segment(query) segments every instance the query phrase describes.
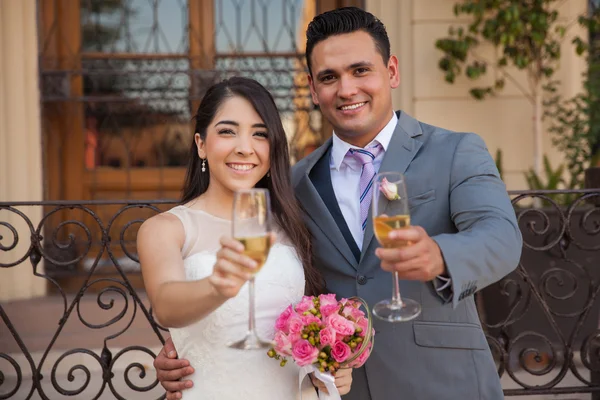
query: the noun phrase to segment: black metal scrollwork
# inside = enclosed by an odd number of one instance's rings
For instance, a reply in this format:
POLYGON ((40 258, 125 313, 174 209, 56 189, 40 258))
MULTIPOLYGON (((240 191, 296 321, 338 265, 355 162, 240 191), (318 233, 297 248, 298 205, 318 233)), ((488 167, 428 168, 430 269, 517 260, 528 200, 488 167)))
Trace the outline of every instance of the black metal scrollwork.
MULTIPOLYGON (((0 323, 5 324, 26 360, 24 365, 14 354, 0 353, 0 400, 27 392, 24 397, 29 399, 36 394, 45 399, 54 398, 48 385, 42 386, 45 368, 50 368, 51 389, 64 396, 82 396, 95 400, 108 391, 117 399, 128 399, 123 389, 160 396, 158 381, 148 376, 149 360, 156 356, 151 349, 133 343, 122 349, 111 349, 111 341, 124 334, 131 326, 139 309, 157 338, 157 347, 161 346, 163 328, 155 322, 151 309, 143 303, 129 280, 131 271, 124 268, 123 263, 139 263, 132 237, 146 218, 174 205, 172 201, 136 202, 95 201, 87 203, 69 202, 0 203, 0 252, 9 256, 0 268, 25 268, 28 259, 34 265, 34 274, 47 280, 55 285, 64 305, 57 329, 39 361, 35 361, 20 337, 18 331, 0 305, 0 323), (85 348, 74 348, 66 351, 49 363, 49 355, 67 322, 72 316, 87 329, 102 331, 101 353, 85 348), (83 284, 75 294, 62 289, 54 270, 42 272, 36 268, 42 261, 64 267, 88 263, 87 269, 78 272, 84 276, 83 284), (44 214, 40 223, 33 223, 22 209, 25 207, 44 207, 44 214), (31 388, 24 388, 24 371, 31 371, 31 388), (58 378, 59 371, 66 371, 66 381, 58 378), (83 307, 82 299, 94 298, 83 307), (101 374, 92 373, 92 368, 101 370, 101 374), (97 313, 90 310, 90 304, 97 308, 97 313), (16 219, 25 223, 16 226, 16 219), (16 227, 26 226, 25 232, 16 227), (114 272, 107 277, 107 269, 114 272)), ((600 212, 588 199, 600 196, 600 190, 564 192, 578 196, 571 204, 563 205, 554 200, 555 192, 511 192, 524 242, 522 258, 518 268, 502 280, 478 293, 483 326, 500 376, 519 388, 505 390, 505 395, 587 393, 600 391, 600 381, 594 377, 600 373, 600 300, 600 271, 598 263, 600 247, 600 212), (542 200, 542 207, 533 208, 531 201, 536 198, 542 200)))
MULTIPOLYGON (((27 268, 27 258, 33 265, 35 275, 47 280, 54 285, 64 305, 57 328, 39 360, 34 362, 33 356, 21 339, 17 329, 0 305, 0 322, 6 325, 29 365, 20 365, 19 358, 0 351, 0 400, 16 396, 29 399, 36 394, 44 399, 55 399, 57 393, 63 396, 82 396, 95 400, 108 390, 118 399, 127 399, 128 395, 121 392, 124 385, 114 385, 115 373, 122 370, 121 366, 114 370, 115 364, 126 353, 135 354, 126 358, 130 361, 123 373, 123 379, 127 388, 135 392, 149 392, 159 384, 156 378, 141 385, 136 380, 148 381, 147 362, 135 361, 136 357, 143 356, 150 360, 156 356, 152 350, 138 345, 129 346, 112 355, 111 342, 129 329, 140 309, 149 324, 149 329, 156 334, 158 347, 164 342, 161 331, 166 330, 154 322, 151 309, 143 303, 120 264, 126 259, 138 263, 135 247, 127 237, 136 235, 135 229, 148 217, 174 205, 174 201, 157 201, 153 203, 99 202, 83 204, 75 202, 0 203, 0 228, 2 232, 0 252, 8 256, 9 262, 0 263, 0 268, 27 268), (102 348, 101 355, 88 348, 75 348, 65 351, 49 364, 51 351, 72 315, 87 329, 101 330, 104 340, 97 346, 102 348), (56 270, 38 271, 37 266, 42 260, 63 269, 75 265, 85 281, 71 300, 69 291, 61 287, 56 270), (35 224, 21 208, 43 207, 45 212, 39 223, 35 224), (23 367, 31 368, 31 389, 25 394, 23 367), (106 220, 100 218, 102 208, 116 206, 120 208, 106 220), (14 222, 17 218, 25 221, 28 232, 19 231, 14 222), (44 385, 44 372, 48 369, 51 387, 44 385), (96 296, 95 302, 86 301, 86 309, 82 307, 82 299, 96 296), (90 310, 90 304, 95 304, 101 312, 90 310), (118 234, 111 237, 110 230, 118 230, 118 234), (144 218, 140 218, 140 212, 146 213, 144 218), (29 237, 30 243, 22 243, 29 237), (68 381, 76 387, 68 387, 68 381), (97 368, 102 374, 94 373, 97 368), (6 364, 11 370, 4 370, 6 364), (131 212, 137 213, 128 218, 131 212), (87 269, 80 266, 88 264, 87 269)), ((164 398, 159 389, 154 398, 164 398)))

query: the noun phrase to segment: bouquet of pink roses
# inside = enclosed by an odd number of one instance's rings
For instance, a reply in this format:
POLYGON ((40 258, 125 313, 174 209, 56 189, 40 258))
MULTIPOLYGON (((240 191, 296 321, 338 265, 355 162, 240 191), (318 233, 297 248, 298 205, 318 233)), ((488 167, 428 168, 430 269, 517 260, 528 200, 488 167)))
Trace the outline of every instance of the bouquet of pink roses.
POLYGON ((269 357, 279 360, 282 367, 286 364, 288 357, 292 358, 298 366, 302 367, 300 374, 300 384, 306 374, 314 372, 316 377, 324 382, 330 394, 337 398, 332 391, 337 392, 333 383, 336 370, 342 367, 358 368, 364 364, 370 355, 374 342, 374 334, 368 306, 361 298, 354 297, 337 301, 334 294, 324 294, 317 297, 306 296, 295 306, 290 305, 277 319, 274 346, 268 352, 269 357), (359 308, 362 304, 366 310, 366 314, 359 308))

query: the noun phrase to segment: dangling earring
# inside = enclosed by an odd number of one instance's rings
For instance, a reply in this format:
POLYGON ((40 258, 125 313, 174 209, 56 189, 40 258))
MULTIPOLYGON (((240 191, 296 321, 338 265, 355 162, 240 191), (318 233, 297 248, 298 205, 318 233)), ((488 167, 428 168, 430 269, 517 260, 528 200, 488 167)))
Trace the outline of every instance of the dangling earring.
POLYGON ((206 159, 202 159, 201 171, 204 172, 206 171, 206 159))
POLYGON ((270 179, 270 171, 268 171, 266 175, 268 179, 269 177, 270 179))

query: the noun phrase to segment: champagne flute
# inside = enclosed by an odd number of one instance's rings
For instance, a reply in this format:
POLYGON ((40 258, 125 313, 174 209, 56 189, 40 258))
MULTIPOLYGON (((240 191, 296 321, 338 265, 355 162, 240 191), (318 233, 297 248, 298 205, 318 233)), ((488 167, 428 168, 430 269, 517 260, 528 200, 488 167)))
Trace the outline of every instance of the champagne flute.
POLYGON ((270 348, 273 344, 258 337, 255 324, 255 276, 260 270, 267 259, 271 245, 271 213, 269 191, 265 189, 250 189, 237 191, 234 195, 232 226, 232 236, 243 244, 245 248, 244 253, 259 264, 253 271, 253 275, 248 282, 249 288, 249 321, 248 330, 244 338, 228 345, 233 348, 247 350, 270 348))
MULTIPOLYGON (((394 172, 387 172, 375 175, 373 185, 372 212, 374 233, 381 246, 385 248, 390 248, 407 246, 411 243, 400 243, 396 240, 391 240, 388 235, 394 230, 410 227, 410 214, 405 179, 402 173, 394 172)), ((407 298, 401 298, 400 294, 398 272, 393 272, 393 294, 391 299, 386 299, 374 305, 373 312, 375 316, 387 322, 400 322, 412 320, 420 314, 421 306, 417 301, 407 298)))

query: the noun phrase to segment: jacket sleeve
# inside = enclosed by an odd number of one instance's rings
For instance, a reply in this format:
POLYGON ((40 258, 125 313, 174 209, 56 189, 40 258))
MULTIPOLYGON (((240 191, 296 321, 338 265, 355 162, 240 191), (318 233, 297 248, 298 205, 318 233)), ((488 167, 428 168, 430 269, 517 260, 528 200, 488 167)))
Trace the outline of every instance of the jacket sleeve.
MULTIPOLYGON (((504 184, 500 178, 497 168, 483 141, 477 134, 463 134, 457 145, 451 167, 450 188, 450 215, 458 232, 437 235, 432 238, 440 247, 451 283, 448 288, 436 292, 446 302, 452 301, 455 308, 461 300, 501 279, 515 269, 519 262, 522 248, 522 239, 514 211, 504 184)), ((436 279, 433 283, 435 288, 440 289, 440 283, 436 279)))

